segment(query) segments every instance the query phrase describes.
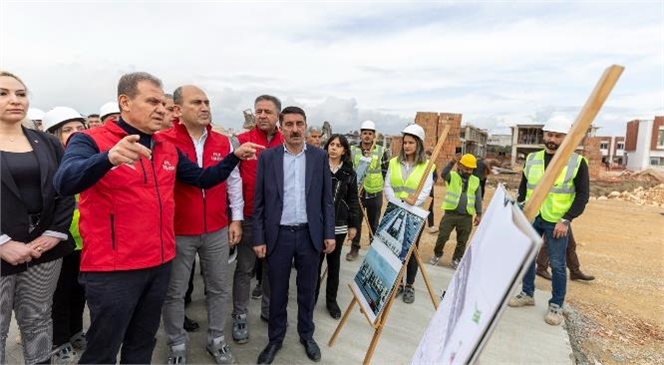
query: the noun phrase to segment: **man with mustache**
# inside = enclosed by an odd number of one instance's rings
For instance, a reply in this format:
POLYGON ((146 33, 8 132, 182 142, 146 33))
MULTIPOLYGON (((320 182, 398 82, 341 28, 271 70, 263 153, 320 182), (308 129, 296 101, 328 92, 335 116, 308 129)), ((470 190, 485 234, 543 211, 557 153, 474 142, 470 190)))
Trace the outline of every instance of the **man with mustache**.
MULTIPOLYGON (((588 201, 589 195, 589 179, 587 161, 581 156, 574 152, 556 179, 554 184, 539 210, 539 214, 532 223, 535 230, 545 238, 552 272, 552 296, 549 302, 549 309, 544 321, 551 325, 560 325, 563 320, 562 311, 566 290, 567 275, 566 268, 566 250, 569 234, 569 226, 571 221, 582 214, 588 201)), ((566 136, 572 125, 570 120, 561 116, 556 116, 548 120, 543 128, 545 149, 528 155, 526 161, 519 189, 518 201, 521 203, 528 200, 544 174, 546 168, 566 136)), ((535 264, 533 260, 523 279, 522 292, 508 302, 510 307, 532 306, 535 304, 534 299, 535 264)))
MULTIPOLYGON (((242 232, 241 223, 243 216, 242 180, 236 166, 227 181, 208 189, 203 189, 177 182, 175 189, 175 213, 176 255, 174 259, 169 287, 163 309, 163 320, 169 348, 169 364, 186 363, 188 343, 188 336, 183 324, 185 320, 184 299, 196 254, 198 254, 206 284, 206 304, 208 315, 207 352, 220 364, 230 364, 234 359, 227 345, 224 331, 227 319, 225 307, 230 299, 230 284, 228 276, 228 259, 230 247, 238 243, 242 232), (229 208, 233 217, 227 216, 229 208)), ((230 141, 226 136, 212 130, 210 102, 205 92, 196 86, 186 85, 177 88, 173 95, 173 116, 178 120, 171 129, 162 132, 185 155, 201 167, 213 166, 233 151, 230 141)))

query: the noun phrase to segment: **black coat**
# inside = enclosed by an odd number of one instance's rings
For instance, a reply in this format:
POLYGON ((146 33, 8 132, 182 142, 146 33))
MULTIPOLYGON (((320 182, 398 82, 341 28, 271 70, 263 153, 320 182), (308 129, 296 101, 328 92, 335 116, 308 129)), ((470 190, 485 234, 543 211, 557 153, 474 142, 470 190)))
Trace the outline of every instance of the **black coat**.
POLYGON ((357 178, 351 163, 345 161, 337 172, 332 174, 332 183, 335 213, 335 226, 342 226, 346 225, 350 228, 360 228, 362 215, 360 211, 358 195, 357 178))
MULTIPOLYGON (((0 165, 1 189, 1 234, 7 234, 12 240, 27 243, 38 237, 48 230, 68 234, 75 206, 75 200, 73 196, 59 196, 53 186, 53 178, 64 152, 62 145, 57 138, 42 132, 23 128, 23 131, 32 147, 40 167, 41 189, 43 204, 39 223, 33 231, 29 233, 29 221, 27 209, 21 198, 20 192, 4 158, 0 165)), ((31 262, 14 266, 3 260, 1 264, 1 275, 10 275, 25 271, 28 267, 55 260, 68 254, 75 248, 70 240, 61 242, 45 253, 38 259, 33 259, 31 262)))

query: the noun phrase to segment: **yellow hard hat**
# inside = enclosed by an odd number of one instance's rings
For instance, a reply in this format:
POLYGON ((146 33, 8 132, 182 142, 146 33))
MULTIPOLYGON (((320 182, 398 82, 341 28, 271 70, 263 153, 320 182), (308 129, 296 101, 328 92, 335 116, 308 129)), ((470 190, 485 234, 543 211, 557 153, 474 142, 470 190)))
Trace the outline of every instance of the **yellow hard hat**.
POLYGON ((462 165, 468 168, 473 168, 473 169, 477 167, 477 162, 476 157, 471 154, 466 154, 461 157, 459 163, 462 165))

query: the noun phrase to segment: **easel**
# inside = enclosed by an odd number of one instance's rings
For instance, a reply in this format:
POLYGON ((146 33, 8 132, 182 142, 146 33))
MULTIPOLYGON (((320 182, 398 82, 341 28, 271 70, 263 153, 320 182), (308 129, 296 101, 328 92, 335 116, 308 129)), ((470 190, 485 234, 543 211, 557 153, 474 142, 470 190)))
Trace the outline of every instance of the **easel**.
MULTIPOLYGON (((401 283, 411 256, 414 255, 421 273, 434 308, 437 310, 438 306, 438 300, 431 285, 428 275, 420 258, 419 252, 416 244, 413 242, 406 256, 403 264, 396 279, 384 308, 373 323, 369 316, 360 305, 360 310, 368 321, 370 326, 374 328, 374 334, 362 364, 368 365, 370 362, 388 318, 392 305, 396 297, 397 288, 401 283)), ((431 174, 434 162, 440 151, 451 127, 451 124, 446 124, 427 165, 422 179, 419 183, 415 192, 408 197, 405 201, 411 205, 414 205, 427 179, 431 174)), ((328 346, 333 346, 341 330, 358 300, 362 294, 355 291, 352 285, 348 284, 352 294, 353 298, 350 303, 328 343, 328 346)), ((421 208, 428 209, 431 200, 427 199, 421 208)), ((421 235, 422 231, 417 234, 421 235)))

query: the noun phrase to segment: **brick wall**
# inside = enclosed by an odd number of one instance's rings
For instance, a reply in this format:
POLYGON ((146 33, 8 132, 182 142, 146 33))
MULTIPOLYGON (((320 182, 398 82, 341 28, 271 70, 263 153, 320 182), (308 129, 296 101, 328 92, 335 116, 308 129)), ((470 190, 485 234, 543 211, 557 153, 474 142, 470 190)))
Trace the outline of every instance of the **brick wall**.
POLYGON ((599 177, 600 172, 603 168, 602 163, 602 154, 599 147, 603 137, 587 137, 584 139, 583 150, 582 155, 587 159, 588 163, 589 173, 590 179, 595 179, 599 177))
POLYGON ((638 132, 639 120, 634 120, 627 123, 626 127, 625 144, 625 151, 635 151, 636 149, 638 137, 638 132))
POLYGON ((656 116, 654 120, 653 125, 651 140, 650 149, 652 151, 660 150, 661 152, 661 147, 659 150, 657 147, 658 132, 661 127, 664 127, 664 116, 656 116))

